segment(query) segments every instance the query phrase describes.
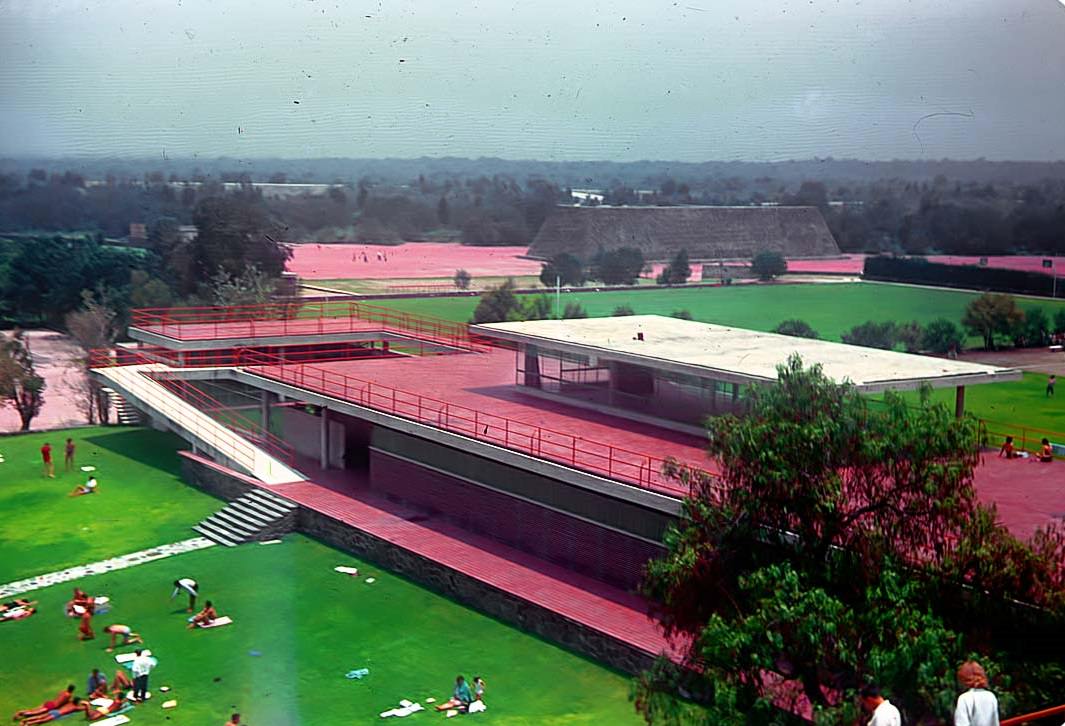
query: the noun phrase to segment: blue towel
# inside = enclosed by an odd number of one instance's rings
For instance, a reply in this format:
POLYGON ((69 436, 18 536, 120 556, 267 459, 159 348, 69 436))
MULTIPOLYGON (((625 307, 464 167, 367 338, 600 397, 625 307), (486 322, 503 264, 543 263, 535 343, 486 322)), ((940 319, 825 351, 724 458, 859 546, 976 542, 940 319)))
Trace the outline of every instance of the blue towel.
POLYGON ((349 679, 361 679, 365 676, 369 674, 369 670, 365 668, 353 670, 348 672, 345 677, 349 679))

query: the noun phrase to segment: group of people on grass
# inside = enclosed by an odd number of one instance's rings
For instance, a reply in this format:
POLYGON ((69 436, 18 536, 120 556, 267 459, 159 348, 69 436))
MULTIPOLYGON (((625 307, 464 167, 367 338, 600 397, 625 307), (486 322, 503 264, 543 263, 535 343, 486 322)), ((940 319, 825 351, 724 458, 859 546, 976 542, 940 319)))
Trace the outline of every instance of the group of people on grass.
MULTIPOLYGON (((55 471, 52 456, 52 445, 46 441, 40 448, 43 475, 48 478, 55 478, 55 471)), ((98 482, 94 474, 90 473, 85 483, 77 486, 72 490, 69 496, 79 496, 98 493, 98 482)), ((64 468, 66 472, 74 471, 76 464, 76 445, 72 438, 67 438, 65 445, 65 453, 64 468)), ((92 467, 84 467, 91 470, 92 467)))
POLYGON ((75 687, 72 683, 54 698, 34 708, 21 710, 14 714, 13 720, 19 721, 20 726, 32 726, 51 722, 75 713, 84 713, 87 721, 95 721, 105 718, 127 707, 128 703, 126 692, 133 686, 133 682, 120 668, 116 670, 114 681, 109 684, 106 677, 98 669, 94 668, 88 679, 85 698, 74 695, 75 687), (92 702, 98 700, 99 706, 92 702))
MULTIPOLYGON (((989 680, 982 666, 976 661, 970 660, 961 665, 956 674, 959 684, 967 690, 959 695, 956 703, 953 722, 954 726, 1000 726, 997 697, 989 689, 989 680)), ((899 709, 883 696, 879 687, 869 684, 859 693, 862 706, 871 716, 866 726, 901 726, 902 721, 899 709)))
POLYGON ((18 620, 31 616, 36 613, 36 609, 37 601, 32 601, 21 598, 17 598, 7 602, 0 603, 0 622, 4 622, 18 620))
POLYGON ((483 704, 483 698, 485 691, 485 681, 479 676, 475 676, 473 680, 473 688, 467 683, 463 675, 458 675, 452 695, 450 699, 436 706, 436 711, 444 711, 455 710, 461 712, 470 712, 477 710, 473 704, 478 703, 483 704))

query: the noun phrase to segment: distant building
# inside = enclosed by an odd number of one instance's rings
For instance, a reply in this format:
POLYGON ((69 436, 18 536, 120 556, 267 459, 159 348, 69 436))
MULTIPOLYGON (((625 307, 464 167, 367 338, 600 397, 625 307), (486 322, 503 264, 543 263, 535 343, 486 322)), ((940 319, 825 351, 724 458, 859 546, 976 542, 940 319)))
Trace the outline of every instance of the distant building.
POLYGON ((177 232, 179 239, 183 242, 190 242, 196 239, 198 235, 198 228, 194 225, 179 225, 177 232))
POLYGON ((597 204, 602 204, 605 198, 604 190, 596 189, 570 189, 570 197, 577 202, 591 202, 597 204))
POLYGON ((817 207, 758 207, 679 206, 669 207, 585 207, 559 206, 548 216, 527 252, 531 257, 547 259, 564 252, 588 259, 599 249, 637 247, 648 261, 665 261, 684 248, 692 260, 705 260, 749 258, 761 250, 778 250, 788 257, 819 257, 840 255, 840 250, 817 207))

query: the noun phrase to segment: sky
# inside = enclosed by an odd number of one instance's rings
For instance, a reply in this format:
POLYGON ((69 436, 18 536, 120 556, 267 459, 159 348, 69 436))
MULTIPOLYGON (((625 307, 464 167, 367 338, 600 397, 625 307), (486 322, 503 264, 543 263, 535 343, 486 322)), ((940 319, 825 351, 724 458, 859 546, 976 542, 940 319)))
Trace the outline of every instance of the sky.
POLYGON ((931 158, 1065 160, 1065 4, 1060 0, 619 0, 612 2, 451 0, 0 0, 0 156, 255 157, 492 157, 552 160, 777 160, 822 157, 877 159, 931 158))

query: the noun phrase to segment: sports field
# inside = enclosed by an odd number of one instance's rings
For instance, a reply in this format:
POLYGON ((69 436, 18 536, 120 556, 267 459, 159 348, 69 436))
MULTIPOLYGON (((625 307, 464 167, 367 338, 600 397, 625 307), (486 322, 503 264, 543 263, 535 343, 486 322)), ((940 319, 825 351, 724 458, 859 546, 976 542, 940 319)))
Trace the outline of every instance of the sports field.
MULTIPOLYGON (((73 682, 81 695, 90 669, 98 666, 112 679, 116 666, 101 630, 111 622, 129 625, 143 636, 160 663, 150 679, 154 698, 131 713, 136 724, 220 724, 235 710, 253 725, 378 723, 380 712, 398 706, 400 700, 447 699, 457 673, 486 679, 488 712, 469 717, 486 724, 560 724, 641 723, 628 700, 629 678, 458 604, 368 563, 302 536, 291 535, 278 545, 217 546, 28 593, 40 610, 28 619, 0 624, 0 713, 36 706, 73 682), (209 631, 187 631, 180 601, 169 601, 172 580, 188 575, 201 581, 201 593, 235 624, 209 631), (113 610, 93 619, 96 641, 77 640, 77 623, 62 614, 75 584, 91 594, 110 596, 113 610), (355 579, 333 571, 338 564, 358 567, 355 579), (365 679, 350 680, 344 674, 363 667, 370 670, 365 679), (159 708, 167 697, 179 701, 175 711, 159 708), (171 688, 163 699, 159 686, 171 688)), ((100 493, 70 499, 66 495, 84 474, 41 478, 38 449, 42 440, 63 441, 66 432, 0 438, 5 460, 0 487, 0 536, 4 552, 1 582, 196 536, 189 527, 221 503, 181 483, 176 466, 178 439, 146 429, 71 429, 81 458, 98 466, 100 493)), ((417 721, 444 720, 443 715, 424 713, 410 717, 417 721)))
POLYGON ((0 437, 0 452, 5 460, 0 466, 0 583, 123 554, 195 536, 189 527, 221 506, 217 499, 181 483, 178 450, 186 447, 178 437, 149 429, 121 427, 87 427, 61 431, 0 437), (78 466, 95 465, 100 494, 69 498, 68 494, 88 477, 78 466), (44 478, 39 450, 45 441, 51 442, 55 464, 55 479, 44 478), (77 465, 73 472, 64 472, 64 443, 68 436, 75 440, 77 465))
MULTIPOLYGON (((771 330, 783 320, 797 318, 807 321, 824 339, 839 340, 843 332, 868 320, 905 322, 914 320, 924 324, 940 317, 960 322, 966 306, 977 294, 967 292, 876 283, 861 282, 834 284, 777 284, 596 292, 590 289, 561 294, 561 305, 573 302, 581 304, 591 316, 610 315, 618 305, 629 305, 638 314, 668 315, 677 310, 688 310, 696 320, 759 330, 771 330)), ((478 301, 475 297, 393 299, 380 303, 393 308, 464 322, 469 321, 478 301)), ((1023 308, 1041 306, 1050 314, 1065 306, 1065 301, 1021 299, 1018 304, 1023 308)), ((971 344, 980 342, 974 337, 971 344)))

